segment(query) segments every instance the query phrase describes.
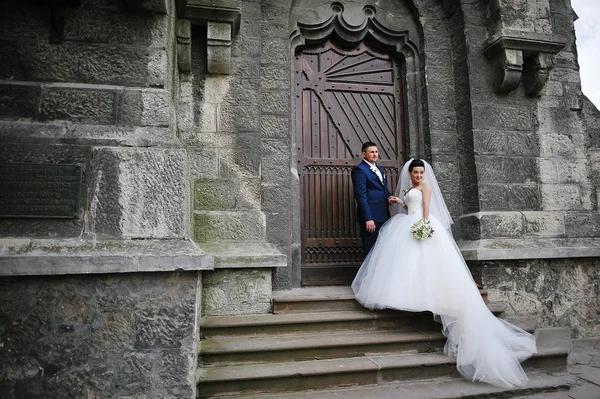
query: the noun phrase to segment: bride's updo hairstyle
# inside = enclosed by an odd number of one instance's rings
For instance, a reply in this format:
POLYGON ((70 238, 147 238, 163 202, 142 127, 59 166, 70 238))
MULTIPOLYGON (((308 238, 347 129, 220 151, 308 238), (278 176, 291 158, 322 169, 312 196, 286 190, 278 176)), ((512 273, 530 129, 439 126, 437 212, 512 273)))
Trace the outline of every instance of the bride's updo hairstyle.
POLYGON ((425 164, 424 163, 421 159, 414 159, 410 164, 408 169, 409 173, 412 172, 413 168, 416 167, 421 167, 425 168, 425 164))

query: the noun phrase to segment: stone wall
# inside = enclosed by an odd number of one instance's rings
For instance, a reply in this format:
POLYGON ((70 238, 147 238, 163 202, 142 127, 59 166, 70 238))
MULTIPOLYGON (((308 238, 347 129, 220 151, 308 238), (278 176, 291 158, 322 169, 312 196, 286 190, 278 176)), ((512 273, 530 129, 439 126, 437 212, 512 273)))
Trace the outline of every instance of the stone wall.
POLYGON ((0 282, 0 387, 2 397, 19 399, 137 397, 159 399, 194 398, 196 389, 195 373, 197 358, 198 295, 201 283, 196 272, 138 274, 2 278, 0 282))
POLYGON ((553 327, 569 327, 574 338, 598 336, 600 332, 600 270, 600 260, 596 258, 579 258, 577 259, 545 259, 510 261, 487 261, 471 266, 474 272, 488 288, 490 302, 506 305, 506 314, 510 316, 539 314, 537 322, 538 328, 553 327))

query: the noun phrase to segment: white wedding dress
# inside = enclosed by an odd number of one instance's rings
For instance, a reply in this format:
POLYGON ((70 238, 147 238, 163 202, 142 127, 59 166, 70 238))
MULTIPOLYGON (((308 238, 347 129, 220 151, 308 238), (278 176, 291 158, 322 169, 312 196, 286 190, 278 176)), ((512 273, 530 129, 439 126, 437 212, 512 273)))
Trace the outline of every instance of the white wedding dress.
POLYGON ((422 191, 412 188, 404 198, 409 214, 397 214, 384 224, 375 245, 364 261, 352 285, 357 301, 371 310, 388 308, 411 311, 432 311, 437 321, 443 322, 443 333, 448 338, 443 353, 456 358, 457 369, 465 377, 473 381, 481 381, 503 387, 523 386, 528 379, 519 363, 536 352, 535 338, 525 331, 503 320, 496 318, 487 308, 452 236, 431 213, 429 219, 434 230, 433 236, 425 240, 417 240, 410 232, 411 226, 422 218, 422 191))

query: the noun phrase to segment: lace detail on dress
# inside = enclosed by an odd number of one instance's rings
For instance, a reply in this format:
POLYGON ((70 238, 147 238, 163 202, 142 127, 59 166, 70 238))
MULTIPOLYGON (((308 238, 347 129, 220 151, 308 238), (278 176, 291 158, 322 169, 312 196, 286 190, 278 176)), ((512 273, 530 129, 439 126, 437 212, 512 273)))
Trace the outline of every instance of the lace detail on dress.
POLYGON ((422 212, 423 209, 422 204, 422 193, 420 190, 412 188, 405 196, 404 201, 407 206, 408 210, 408 214, 414 214, 418 212, 422 212))

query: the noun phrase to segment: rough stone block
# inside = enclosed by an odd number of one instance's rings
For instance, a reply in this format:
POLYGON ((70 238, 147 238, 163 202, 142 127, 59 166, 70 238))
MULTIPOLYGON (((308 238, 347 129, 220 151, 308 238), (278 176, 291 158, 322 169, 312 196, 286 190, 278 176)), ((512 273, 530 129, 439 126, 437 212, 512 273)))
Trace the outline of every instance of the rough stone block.
POLYGON ((80 88, 49 86, 42 91, 41 112, 40 118, 44 120, 67 120, 71 122, 77 122, 101 124, 111 124, 115 122, 114 109, 114 104, 116 100, 116 93, 111 90, 97 90, 89 88, 80 88))
POLYGON ((122 96, 122 101, 120 111, 119 123, 146 126, 168 126, 171 118, 170 111, 171 106, 170 101, 171 96, 168 91, 160 89, 144 89, 142 90, 125 90, 122 96))
POLYGON ((540 151, 540 156, 555 157, 574 157, 577 152, 575 147, 576 145, 571 135, 567 134, 553 133, 555 134, 548 133, 540 134, 540 142, 541 146, 540 151))
POLYGON ((77 81, 111 84, 118 84, 128 86, 142 86, 165 87, 167 70, 167 56, 165 50, 157 49, 147 49, 112 46, 98 47, 89 46, 79 50, 70 57, 77 57, 80 61, 78 72, 80 77, 77 81))
POLYGON ((435 50, 427 52, 426 56, 427 60, 427 65, 442 67, 447 70, 452 70, 452 52, 448 50, 435 50))
POLYGON ((540 147, 538 135, 534 133, 528 132, 507 132, 508 144, 508 153, 511 155, 539 156, 540 152, 540 147))
POLYGON ((476 163, 478 182, 483 184, 490 183, 503 183, 510 181, 510 177, 505 172, 504 158, 500 157, 484 156, 476 156, 476 163))
POLYGON ((279 23, 274 23, 270 21, 268 22, 262 22, 260 26, 260 36, 264 38, 284 38, 288 37, 289 33, 289 29, 287 24, 279 23))
POLYGON ((235 76, 241 78, 260 78, 260 71, 261 67, 259 58, 237 57, 232 57, 231 64, 230 75, 235 76))
POLYGON ((216 240, 234 241, 238 240, 245 241, 253 241, 264 240, 265 234, 265 217, 263 213, 259 211, 196 211, 194 216, 195 218, 195 237, 198 242, 206 242, 216 240))
POLYGON ((548 133, 550 134, 558 132, 563 133, 567 133, 582 132, 583 130, 581 116, 576 113, 576 112, 569 109, 561 108, 540 108, 537 111, 537 120, 539 125, 538 130, 541 133, 548 133))
POLYGON ((504 166, 508 181, 514 183, 535 183, 540 181, 537 158, 517 157, 513 158, 505 159, 504 166))
POLYGON ((454 111, 444 110, 432 110, 429 115, 430 121, 430 128, 433 130, 454 130, 456 126, 456 115, 454 111))
POLYGON ((273 64, 286 65, 290 57, 290 51, 287 39, 266 39, 262 41, 262 53, 261 64, 273 64))
POLYGON ((221 131, 239 131, 250 132, 248 131, 256 132, 259 128, 259 114, 257 106, 219 106, 217 116, 217 129, 221 131))
POLYGON ((511 210, 541 210, 541 198, 539 185, 535 184, 513 184, 515 185, 510 185, 508 194, 509 206, 511 210))
POLYGON ((187 150, 188 158, 188 162, 190 170, 190 177, 194 179, 215 179, 219 175, 218 152, 216 148, 190 148, 187 150))
POLYGON ((436 154, 443 153, 450 153, 455 154, 458 150, 458 138, 456 134, 452 133, 447 133, 443 134, 440 132, 432 132, 431 137, 431 145, 432 153, 436 154))
POLYGON ((475 130, 473 134, 474 147, 477 154, 504 154, 507 150, 507 133, 502 131, 489 131, 475 130))
POLYGON ((565 215, 565 219, 566 233, 567 237, 600 237, 600 214, 589 212, 567 212, 565 215))
POLYGON ((260 151, 260 135, 252 134, 247 135, 238 135, 233 137, 233 142, 230 148, 219 150, 219 172, 221 177, 250 177, 259 176, 261 164, 260 151))
MULTIPOLYGON (((254 105, 259 103, 260 92, 261 88, 259 79, 233 79, 230 84, 228 89, 222 100, 223 104, 236 105, 254 105)), ((207 90, 205 94, 206 98, 214 98, 214 94, 207 90)))
POLYGON ((522 131, 533 130, 534 127, 531 113, 529 109, 524 107, 523 108, 499 106, 490 106, 489 104, 483 105, 475 104, 473 107, 473 127, 480 129, 501 129, 522 131))
POLYGON ((286 247, 290 245, 292 241, 292 234, 291 227, 293 222, 292 219, 292 215, 288 212, 266 213, 266 238, 269 243, 278 246, 286 247))
POLYGON ((427 86, 428 98, 432 109, 454 109, 454 97, 455 89, 453 85, 430 84, 427 86))
POLYGON ((519 212, 497 212, 493 213, 482 213, 479 219, 481 235, 481 238, 488 239, 486 238, 518 237, 522 236, 524 230, 523 221, 523 215, 519 212))
POLYGON ((490 211, 507 210, 509 209, 508 192, 508 188, 502 184, 492 185, 486 184, 488 185, 479 185, 479 199, 480 209, 483 211, 490 211))
POLYGON ((291 175, 290 171, 291 169, 290 164, 291 160, 289 155, 283 154, 278 155, 272 155, 262 160, 261 174, 263 182, 267 182, 271 185, 282 186, 289 186, 291 175))
POLYGON ((166 46, 167 28, 167 19, 165 15, 150 13, 116 13, 112 10, 93 7, 82 7, 67 13, 65 20, 64 37, 65 41, 77 41, 91 43, 134 44, 161 47, 166 46))
POLYGON ((290 72, 286 65, 272 64, 274 65, 263 65, 260 72, 261 82, 261 86, 264 90, 277 89, 285 89, 289 88, 290 76, 290 72))
POLYGON ((197 301, 198 280, 197 273, 137 273, 139 274, 0 278, 0 318, 6 321, 3 331, 3 349, 0 353, 0 362, 3 366, 0 376, 0 384, 6 397, 82 398, 87 397, 145 397, 149 398, 182 397, 192 398, 195 389, 194 362, 197 351, 197 301))
POLYGON ((0 59, 0 79, 4 80, 27 81, 56 81, 60 82, 69 81, 77 81, 77 73, 78 67, 76 62, 73 62, 73 53, 75 50, 71 44, 67 44, 59 46, 54 46, 48 43, 40 42, 31 42, 27 45, 16 41, 0 40, 0 45, 3 55, 0 59))
POLYGON ((540 182, 545 183, 558 183, 558 172, 556 166, 556 159, 550 158, 538 158, 537 160, 540 177, 540 182))
POLYGON ((7 118, 26 118, 35 119, 38 115, 41 92, 41 88, 38 84, 2 83, 0 86, 0 117, 4 119, 7 118))
POLYGON ((187 178, 185 172, 186 153, 182 150, 156 149, 96 148, 93 154, 95 162, 91 171, 93 192, 91 203, 92 231, 98 235, 119 236, 131 238, 171 238, 184 236, 187 230, 188 194, 187 178))
POLYGON ((567 184, 543 184, 541 187, 541 194, 543 210, 570 210, 581 209, 581 202, 579 188, 577 185, 567 184))
POLYGON ((194 199, 194 209, 199 210, 243 210, 260 209, 260 178, 251 179, 245 178, 243 179, 196 180, 195 184, 194 199))
POLYGON ((289 90, 282 90, 276 91, 262 92, 261 97, 261 112, 265 114, 273 114, 286 116, 291 114, 291 100, 289 90))
POLYGON ((591 178, 591 170, 587 159, 575 158, 570 159, 556 159, 555 161, 557 168, 557 183, 589 183, 591 178))
POLYGON ((543 237, 563 237, 565 234, 565 227, 564 214, 561 212, 529 212, 523 212, 525 225, 524 236, 543 237))
POLYGON ((283 117, 268 115, 262 115, 261 119, 260 128, 262 138, 286 138, 290 137, 290 122, 289 117, 283 117))
POLYGON ((270 312, 271 306, 272 285, 271 280, 272 269, 223 269, 203 273, 202 307, 204 316, 217 315, 258 314, 270 312))

